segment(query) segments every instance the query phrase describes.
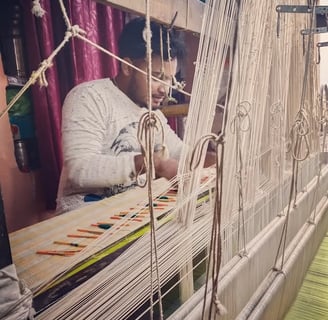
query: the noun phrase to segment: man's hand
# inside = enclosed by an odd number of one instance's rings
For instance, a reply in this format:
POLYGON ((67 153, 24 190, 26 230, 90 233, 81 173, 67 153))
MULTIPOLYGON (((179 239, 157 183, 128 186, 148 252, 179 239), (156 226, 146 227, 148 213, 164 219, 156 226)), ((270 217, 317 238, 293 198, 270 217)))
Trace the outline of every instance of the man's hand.
MULTIPOLYGON (((156 178, 164 177, 165 178, 169 180, 170 179, 176 176, 178 168, 178 161, 172 158, 170 158, 164 159, 159 153, 155 153, 154 156, 154 163, 156 178)), ((142 155, 139 155, 135 156, 135 164, 136 172, 139 173, 144 173, 145 169, 143 165, 143 157, 142 155)))
POLYGON ((156 177, 157 178, 163 177, 169 180, 176 176, 177 174, 178 166, 178 162, 177 160, 172 158, 164 159, 160 157, 158 157, 155 153, 154 157, 154 161, 156 177))

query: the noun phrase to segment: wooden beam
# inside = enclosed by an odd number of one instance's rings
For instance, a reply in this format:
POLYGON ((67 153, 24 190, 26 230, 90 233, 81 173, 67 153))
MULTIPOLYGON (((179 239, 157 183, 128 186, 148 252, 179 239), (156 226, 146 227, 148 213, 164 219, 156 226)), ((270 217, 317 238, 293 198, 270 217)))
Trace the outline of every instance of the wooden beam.
MULTIPOLYGON (((150 4, 150 11, 151 19, 166 25, 170 25, 177 11, 177 16, 174 23, 174 27, 185 30, 197 33, 200 33, 201 29, 203 12, 204 12, 204 3, 199 0, 152 0, 150 4)), ((119 9, 139 15, 144 16, 146 11, 145 1, 135 0, 96 0, 96 1, 119 9)))
POLYGON ((171 117, 186 116, 188 115, 188 111, 189 105, 187 104, 178 104, 180 105, 175 105, 163 106, 163 108, 161 108, 161 110, 166 117, 171 117))

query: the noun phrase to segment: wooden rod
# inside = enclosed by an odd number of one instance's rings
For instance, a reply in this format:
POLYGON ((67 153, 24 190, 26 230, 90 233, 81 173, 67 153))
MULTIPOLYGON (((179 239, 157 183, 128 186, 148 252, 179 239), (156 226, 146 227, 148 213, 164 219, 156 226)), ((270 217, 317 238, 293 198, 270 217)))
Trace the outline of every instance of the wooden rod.
MULTIPOLYGON (((150 10, 151 19, 166 25, 170 26, 175 15, 177 12, 177 16, 174 22, 174 27, 196 33, 200 33, 202 24, 202 18, 205 4, 198 0, 186 0, 182 1, 170 0, 152 0, 150 10)), ((135 1, 127 0, 96 0, 96 1, 124 11, 131 12, 138 15, 144 16, 146 10, 144 1, 133 0, 135 1)))
POLYGON ((189 104, 179 104, 177 105, 170 105, 162 107, 161 110, 167 118, 168 117, 172 117, 187 116, 188 114, 188 112, 189 104))

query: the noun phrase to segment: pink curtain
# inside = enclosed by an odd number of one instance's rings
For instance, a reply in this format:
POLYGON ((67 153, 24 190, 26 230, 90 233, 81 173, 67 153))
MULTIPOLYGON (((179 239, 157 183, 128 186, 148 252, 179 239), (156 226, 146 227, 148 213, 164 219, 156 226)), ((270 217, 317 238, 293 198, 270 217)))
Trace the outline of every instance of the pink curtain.
MULTIPOLYGON (((62 163, 61 140, 61 109, 63 101, 68 91, 77 84, 86 81, 104 77, 114 77, 118 70, 118 62, 86 43, 78 39, 72 39, 55 58, 53 66, 45 72, 49 87, 41 87, 37 84, 33 85, 31 89, 34 110, 39 151, 46 203, 48 209, 54 209, 56 205, 56 196, 62 163)), ((58 1, 50 0, 40 0, 41 7, 47 12, 41 19, 32 15, 31 11, 32 1, 21 0, 21 4, 23 9, 25 40, 27 63, 30 72, 38 68, 41 62, 48 57, 64 38, 66 28, 58 1)), ((117 39, 122 29, 124 22, 124 16, 122 12, 104 5, 100 4, 93 0, 66 0, 65 6, 72 25, 78 24, 86 33, 87 38, 100 45, 112 52, 117 53, 117 39)))

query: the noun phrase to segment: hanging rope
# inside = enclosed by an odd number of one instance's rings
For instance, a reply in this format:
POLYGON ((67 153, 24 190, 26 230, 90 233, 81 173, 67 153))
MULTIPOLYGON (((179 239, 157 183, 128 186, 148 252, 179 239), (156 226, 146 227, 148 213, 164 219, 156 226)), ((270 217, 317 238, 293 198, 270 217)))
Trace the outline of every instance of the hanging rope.
MULTIPOLYGON (((309 123, 306 108, 306 93, 310 68, 310 63, 313 58, 313 51, 312 49, 314 41, 314 36, 313 32, 310 32, 308 42, 308 44, 305 56, 305 66, 302 84, 300 105, 298 113, 296 114, 296 118, 291 130, 291 138, 292 142, 291 146, 292 158, 292 175, 289 196, 289 201, 287 209, 286 216, 276 256, 275 258, 273 270, 281 272, 284 266, 288 227, 289 219, 292 202, 294 207, 296 205, 297 185, 299 162, 304 160, 309 156, 310 152, 308 137, 309 131, 309 123), (305 154, 302 156, 299 154, 303 151, 302 144, 303 140, 305 144, 305 154), (280 252, 281 252, 281 259, 280 266, 277 266, 277 264, 280 252)), ((310 30, 312 30, 315 23, 316 16, 315 11, 316 5, 316 1, 309 1, 309 7, 311 2, 312 13, 310 19, 310 30)))
POLYGON ((155 272, 156 276, 160 319, 163 320, 163 312, 161 286, 161 281, 159 269, 158 250, 156 236, 156 219, 153 208, 153 196, 152 181, 155 177, 154 164, 154 131, 155 123, 152 108, 152 36, 150 22, 150 1, 146 0, 146 15, 145 28, 143 34, 143 38, 146 44, 147 79, 147 89, 148 123, 145 133, 147 140, 144 149, 146 156, 145 160, 148 166, 146 166, 146 173, 148 185, 148 198, 150 210, 150 223, 151 227, 150 234, 151 243, 150 266, 150 288, 151 286, 150 301, 151 306, 150 315, 151 319, 153 319, 153 293, 154 289, 153 266, 155 266, 155 272))
POLYGON ((236 110, 236 114, 231 123, 231 132, 236 135, 236 152, 235 150, 236 158, 235 162, 236 164, 236 176, 238 188, 238 237, 237 241, 239 251, 242 246, 241 255, 246 255, 247 251, 246 246, 246 232, 245 227, 244 204, 244 199, 243 168, 243 164, 242 143, 241 134, 249 131, 251 126, 250 114, 251 106, 250 102, 244 101, 237 105, 236 110))
POLYGON ((216 314, 220 316, 227 314, 227 311, 220 301, 217 295, 218 289, 220 269, 222 257, 221 221, 222 200, 223 190, 222 186, 223 176, 222 163, 224 156, 224 143, 222 134, 218 136, 214 134, 210 134, 201 138, 196 144, 195 148, 192 153, 190 168, 192 170, 196 169, 200 164, 202 155, 206 152, 205 146, 206 147, 210 141, 214 144, 216 157, 216 166, 214 208, 212 224, 211 238, 209 248, 209 257, 207 263, 207 267, 202 314, 202 319, 205 319, 206 298, 210 281, 211 278, 211 306, 209 310, 208 319, 212 319, 212 309, 214 308, 216 314))

